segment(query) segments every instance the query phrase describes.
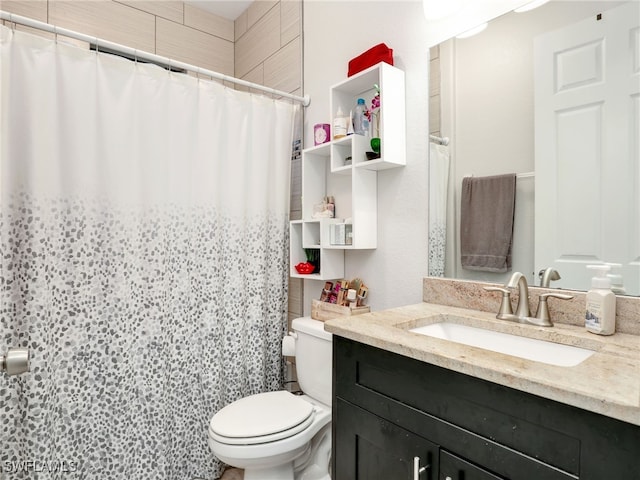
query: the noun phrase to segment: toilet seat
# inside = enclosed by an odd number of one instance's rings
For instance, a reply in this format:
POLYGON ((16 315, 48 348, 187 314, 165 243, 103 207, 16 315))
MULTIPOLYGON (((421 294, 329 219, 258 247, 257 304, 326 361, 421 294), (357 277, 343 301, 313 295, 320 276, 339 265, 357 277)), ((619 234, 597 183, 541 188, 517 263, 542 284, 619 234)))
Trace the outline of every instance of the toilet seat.
POLYGON ((215 414, 211 420, 209 428, 209 435, 218 442, 230 445, 252 445, 277 441, 290 437, 308 428, 313 422, 315 415, 314 405, 287 391, 276 391, 253 395, 241 399, 228 405, 215 414))

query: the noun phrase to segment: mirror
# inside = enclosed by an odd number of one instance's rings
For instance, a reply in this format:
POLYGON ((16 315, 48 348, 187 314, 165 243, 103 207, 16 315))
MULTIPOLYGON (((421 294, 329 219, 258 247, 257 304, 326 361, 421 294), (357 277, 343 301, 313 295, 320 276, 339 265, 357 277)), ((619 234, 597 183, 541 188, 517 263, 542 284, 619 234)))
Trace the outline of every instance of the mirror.
MULTIPOLYGON (((430 50, 430 134, 440 137, 448 137, 450 159, 447 210, 444 277, 504 283, 513 271, 524 272, 531 285, 540 285, 539 270, 552 264, 536 261, 544 256, 535 248, 540 242, 542 210, 535 203, 549 195, 547 178, 539 172, 540 145, 536 145, 540 130, 535 121, 534 39, 585 20, 596 22, 599 14, 606 20, 608 10, 613 15, 613 9, 638 1, 601 1, 591 2, 553 0, 543 6, 525 13, 511 12, 494 19, 482 33, 466 39, 450 38, 430 50), (519 174, 516 181, 516 201, 511 271, 500 274, 462 269, 460 262, 459 230, 460 214, 460 193, 463 177, 472 175, 478 177, 512 172, 519 174)), ((640 295, 640 192, 640 164, 637 131, 625 156, 631 159, 613 182, 629 185, 624 201, 632 206, 628 213, 625 209, 623 231, 608 232, 600 221, 590 220, 588 208, 570 207, 577 212, 573 217, 572 232, 581 231, 576 225, 585 225, 584 238, 614 236, 627 238, 631 258, 623 274, 627 295, 640 295)), ((589 288, 591 274, 582 264, 618 261, 618 259, 601 259, 593 255, 575 255, 557 269, 561 275, 573 266, 579 266, 563 278, 551 282, 551 287, 585 290, 589 288)), ((565 175, 566 185, 557 185, 558 189, 587 197, 585 192, 594 186, 598 188, 606 175, 585 161, 583 169, 577 162, 571 175, 565 175), (576 189, 571 180, 585 182, 585 189, 576 189)), ((638 131, 639 96, 637 92, 629 118, 622 121, 629 129, 638 131)), ((566 195, 555 198, 548 209, 550 218, 575 196, 566 195)), ((640 35, 637 28, 628 41, 639 63, 640 35)), ((552 181, 562 181, 561 176, 554 174, 552 181)), ((640 83, 637 66, 634 81, 640 83)))

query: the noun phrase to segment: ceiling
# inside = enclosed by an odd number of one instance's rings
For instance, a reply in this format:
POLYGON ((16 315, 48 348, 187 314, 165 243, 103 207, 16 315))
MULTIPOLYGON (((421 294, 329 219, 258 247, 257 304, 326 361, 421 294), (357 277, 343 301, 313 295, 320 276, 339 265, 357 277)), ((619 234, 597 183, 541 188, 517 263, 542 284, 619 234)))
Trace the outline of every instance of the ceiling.
POLYGON ((244 12, 253 1, 254 0, 184 0, 184 2, 217 15, 234 21, 240 14, 244 12))

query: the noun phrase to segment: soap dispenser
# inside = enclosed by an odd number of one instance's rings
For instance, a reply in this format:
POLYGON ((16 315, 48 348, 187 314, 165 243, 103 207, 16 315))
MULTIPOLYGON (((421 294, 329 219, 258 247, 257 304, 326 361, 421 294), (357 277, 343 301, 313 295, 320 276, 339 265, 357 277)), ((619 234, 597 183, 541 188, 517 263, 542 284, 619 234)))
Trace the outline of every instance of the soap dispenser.
MULTIPOLYGON (((606 276, 610 279, 611 285, 611 290, 617 295, 626 295, 626 289, 625 289, 622 275, 618 273, 611 273, 606 276)), ((618 263, 606 263, 606 265, 610 265, 611 269, 618 268, 622 267, 622 265, 618 263)))
POLYGON ((586 304, 585 327, 590 332, 602 335, 612 335, 615 331, 615 320, 616 300, 615 295, 611 289, 611 283, 610 279, 607 275, 611 268, 607 263, 601 265, 588 265, 587 268, 597 271, 596 275, 592 279, 592 287, 588 292, 586 296, 586 304))

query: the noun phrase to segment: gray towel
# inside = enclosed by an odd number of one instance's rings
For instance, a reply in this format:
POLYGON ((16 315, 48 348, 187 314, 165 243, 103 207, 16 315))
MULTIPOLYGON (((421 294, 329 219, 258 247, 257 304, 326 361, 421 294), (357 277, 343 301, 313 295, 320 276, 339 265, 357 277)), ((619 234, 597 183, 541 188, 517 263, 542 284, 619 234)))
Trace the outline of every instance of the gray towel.
POLYGON ((467 177, 463 179, 461 201, 461 226, 460 230, 461 252, 461 261, 463 269, 493 272, 505 272, 511 270, 511 252, 513 233, 516 174, 501 175, 482 177, 467 177))

